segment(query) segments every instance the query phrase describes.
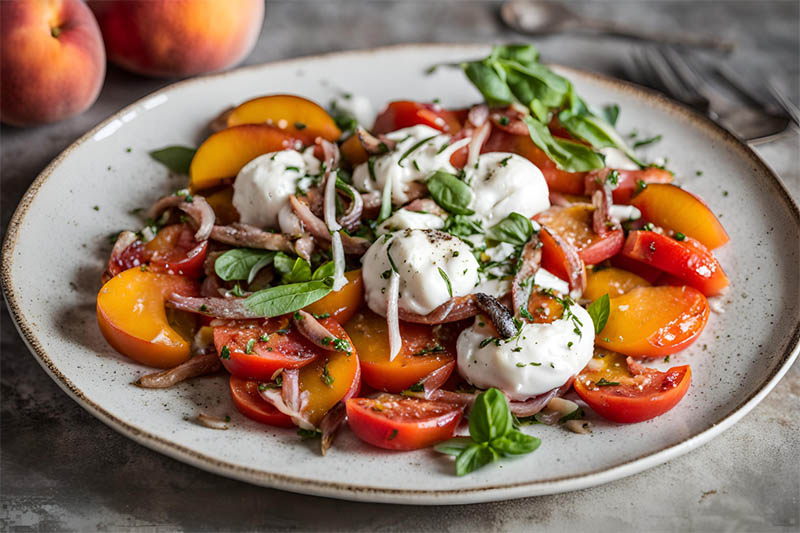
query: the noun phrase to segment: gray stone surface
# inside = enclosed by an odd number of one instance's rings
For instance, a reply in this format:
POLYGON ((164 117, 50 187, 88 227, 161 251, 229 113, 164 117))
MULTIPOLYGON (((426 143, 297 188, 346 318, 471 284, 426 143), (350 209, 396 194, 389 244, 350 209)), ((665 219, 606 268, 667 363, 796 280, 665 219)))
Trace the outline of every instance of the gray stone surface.
MULTIPOLYGON (((429 531, 458 530, 677 530, 798 530, 800 522, 800 368, 797 363, 764 402, 731 429, 707 445, 660 467, 604 486, 568 494, 462 507, 419 507, 350 503, 263 489, 202 472, 137 445, 95 420, 58 389, 25 349, 3 305, 0 371, 0 529, 7 530, 343 530, 429 531)), ((484 42, 518 39, 501 25, 496 15, 498 4, 482 2, 268 2, 267 19, 259 42, 247 64, 323 52, 413 41, 484 42)), ((646 28, 674 28, 719 34, 737 41, 737 50, 725 61, 752 79, 764 79, 760 72, 774 73, 797 97, 798 43, 800 32, 800 6, 795 0, 772 2, 632 2, 609 1, 574 4, 588 13, 615 18, 646 28)), ((63 123, 27 130, 2 127, 2 233, 19 199, 36 174, 73 140, 109 114, 168 82, 144 79, 110 67, 100 99, 87 113, 63 123)), ((534 40, 547 60, 611 74, 618 73, 633 44, 614 39, 579 36, 556 36, 534 40)), ((796 199, 800 196, 800 137, 795 133, 779 142, 758 148, 760 154, 780 174, 796 199)))

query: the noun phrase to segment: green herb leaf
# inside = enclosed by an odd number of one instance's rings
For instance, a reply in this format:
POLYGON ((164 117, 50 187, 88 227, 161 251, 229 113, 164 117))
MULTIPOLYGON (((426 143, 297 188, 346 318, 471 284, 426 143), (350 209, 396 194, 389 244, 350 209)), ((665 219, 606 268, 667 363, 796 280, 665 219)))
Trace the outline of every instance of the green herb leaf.
POLYGON ((457 475, 462 476, 472 472, 498 459, 498 454, 491 448, 482 444, 473 443, 458 454, 455 462, 457 475))
POLYGON ((541 443, 541 439, 527 435, 515 429, 506 435, 491 442, 492 448, 501 453, 512 455, 518 455, 530 453, 537 449, 541 443))
POLYGON ((172 172, 176 174, 188 175, 191 162, 196 150, 192 148, 181 146, 170 146, 149 152, 149 155, 155 160, 163 164, 172 172))
POLYGON ((456 176, 443 171, 436 171, 427 181, 427 186, 431 196, 437 204, 447 211, 457 215, 471 215, 475 212, 468 207, 472 200, 474 195, 470 187, 456 176))
POLYGON ((595 333, 597 336, 602 331, 606 324, 610 313, 610 300, 607 293, 590 304, 587 308, 587 310, 593 321, 595 333))
POLYGON ((441 276, 445 282, 449 295, 452 299, 453 293, 451 283, 448 276, 447 275, 442 268, 439 267, 438 270, 441 276))
POLYGON ((612 104, 604 107, 603 112, 606 120, 610 125, 615 126, 619 115, 620 109, 617 104, 612 104))
POLYGON ((311 278, 313 280, 322 280, 334 276, 335 269, 335 265, 333 261, 329 261, 319 266, 314 272, 311 278))
POLYGON ((662 139, 662 135, 656 135, 656 136, 638 141, 633 144, 633 148, 636 149, 659 141, 662 139))
POLYGON ((455 437, 437 444, 433 447, 436 451, 444 454, 457 456, 459 454, 465 449, 475 443, 470 437, 455 437))
POLYGON ((579 405, 575 410, 568 414, 561 417, 560 422, 564 423, 565 422, 570 420, 582 418, 584 414, 583 410, 579 405))
POLYGON ((466 75, 481 93, 490 106, 505 106, 510 104, 513 100, 513 96, 509 88, 504 79, 502 79, 496 70, 484 62, 472 62, 463 65, 463 69, 466 75))
POLYGON ((304 259, 299 257, 292 258, 282 252, 278 252, 274 258, 274 264, 275 270, 281 274, 283 283, 294 283, 303 282, 311 280, 311 269, 310 264, 304 259))
POLYGON ((535 144, 547 154, 549 158, 553 160, 559 168, 568 172, 584 172, 596 169, 603 168, 605 164, 603 158, 585 145, 563 139, 557 139, 552 136, 546 125, 530 117, 525 117, 524 121, 528 127, 531 138, 535 144))
POLYGON ((618 382, 614 382, 608 381, 604 378, 602 378, 599 380, 594 384, 598 387, 609 386, 617 386, 621 384, 618 382))
POLYGON ((217 258, 214 264, 214 268, 217 275, 222 279, 226 281, 237 280, 246 280, 250 284, 261 269, 270 264, 275 256, 275 251, 240 248, 230 250, 224 253, 217 258))
POLYGON ((517 246, 525 245, 531 237, 534 231, 531 221, 526 217, 518 213, 514 212, 489 229, 487 236, 490 239, 511 244, 517 246))
POLYGON ((495 388, 491 388, 477 396, 470 415, 469 423, 470 435, 477 442, 487 443, 505 435, 512 429, 512 419, 508 402, 504 394, 495 388))
POLYGON ((262 317, 272 317, 296 311, 322 298, 332 291, 332 287, 328 280, 314 280, 312 281, 276 286, 253 293, 244 300, 244 305, 253 312, 262 317))

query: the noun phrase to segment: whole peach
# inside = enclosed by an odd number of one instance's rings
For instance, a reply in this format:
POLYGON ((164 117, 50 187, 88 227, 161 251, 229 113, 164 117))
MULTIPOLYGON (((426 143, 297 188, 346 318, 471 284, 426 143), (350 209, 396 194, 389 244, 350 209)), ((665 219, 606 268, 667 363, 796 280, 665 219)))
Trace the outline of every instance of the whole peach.
POLYGON ((140 74, 161 77, 184 77, 224 69, 237 64, 252 50, 260 31, 264 15, 264 0, 96 0, 88 2, 99 22, 110 61, 124 68, 140 74))
POLYGON ((88 108, 97 99, 105 74, 105 56, 101 34, 95 18, 85 4, 79 0, 52 0, 44 1, 2 0, 0 6, 0 121, 19 127, 57 121, 77 114, 88 108))

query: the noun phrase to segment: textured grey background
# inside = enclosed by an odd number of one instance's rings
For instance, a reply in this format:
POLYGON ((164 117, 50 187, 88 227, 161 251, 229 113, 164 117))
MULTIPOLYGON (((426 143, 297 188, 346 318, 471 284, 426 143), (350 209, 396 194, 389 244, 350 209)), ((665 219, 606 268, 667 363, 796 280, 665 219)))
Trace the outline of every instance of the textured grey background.
MULTIPOLYGON (((551 529, 556 530, 799 530, 800 516, 800 368, 797 364, 762 404, 731 429, 707 445, 665 465, 604 486, 568 494, 462 507, 417 507, 351 503, 263 489, 202 472, 144 448, 110 430, 75 404, 50 380, 25 349, 3 305, 0 371, 0 529, 7 530, 294 530, 478 531, 551 529)), ((246 64, 316 53, 405 42, 488 42, 519 39, 498 22, 498 3, 431 1, 405 2, 268 2, 267 17, 258 45, 246 64)), ((790 86, 795 100, 800 56, 800 2, 790 0, 774 2, 758 1, 631 2, 601 1, 572 4, 585 13, 619 19, 650 30, 675 28, 721 35, 737 41, 736 52, 725 61, 744 74, 758 80, 762 72, 772 73, 790 86)), ((2 232, 27 186, 52 158, 97 122, 138 98, 169 82, 136 77, 111 67, 99 101, 83 115, 56 125, 24 130, 2 127, 2 232)), ((620 40, 581 36, 556 36, 534 40, 547 60, 616 75, 634 44, 620 40)), ((800 137, 796 134, 757 150, 784 180, 796 199, 800 196, 800 137)))

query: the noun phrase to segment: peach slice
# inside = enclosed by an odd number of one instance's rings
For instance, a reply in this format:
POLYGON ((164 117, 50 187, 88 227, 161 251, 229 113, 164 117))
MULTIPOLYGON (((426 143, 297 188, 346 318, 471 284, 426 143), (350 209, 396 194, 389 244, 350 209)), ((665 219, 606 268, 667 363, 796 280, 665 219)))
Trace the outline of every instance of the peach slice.
POLYGON ((694 238, 710 249, 714 249, 727 243, 730 238, 717 218, 704 202, 692 194, 672 184, 652 183, 632 198, 631 204, 639 209, 642 213, 643 218, 657 225, 694 238))
POLYGON ((323 108, 314 102, 298 96, 280 94, 255 98, 245 102, 236 107, 228 116, 227 123, 229 127, 245 124, 265 124, 273 126, 290 133, 294 137, 303 139, 306 144, 312 144, 314 140, 318 136, 332 142, 338 140, 341 135, 341 130, 337 127, 335 122, 323 108))
POLYGON ((220 185, 228 178, 234 178, 246 163, 263 154, 298 147, 301 142, 288 132, 266 125, 246 124, 225 129, 210 136, 199 147, 192 160, 190 167, 190 186, 193 191, 201 190, 220 185))
POLYGON ((598 270, 587 270, 587 284, 582 297, 593 301, 607 293, 611 299, 622 295, 637 287, 644 287, 652 285, 647 280, 635 274, 622 269, 611 267, 598 270))
POLYGON ((369 157, 369 155, 363 147, 356 134, 354 134, 344 141, 340 147, 341 153, 344 159, 354 167, 367 161, 369 157))
POLYGON ((355 348, 345 330, 333 318, 320 320, 322 325, 338 338, 346 341, 352 348, 352 353, 338 352, 327 352, 299 370, 299 383, 301 394, 308 392, 308 403, 305 408, 304 412, 312 424, 317 425, 328 411, 341 401, 357 394, 360 387, 360 363, 355 348))
POLYGON ((639 287, 610 300, 610 313, 605 327, 597 336, 595 341, 598 346, 637 358, 662 357, 680 351, 694 342, 706 325, 710 311, 708 302, 701 292, 691 287, 660 286, 658 287, 639 287))
POLYGON ((363 290, 362 272, 360 268, 356 270, 344 272, 347 282, 339 291, 333 291, 321 299, 311 304, 305 308, 305 311, 318 315, 322 315, 327 314, 341 324, 346 323, 356 312, 360 308, 363 301, 363 290))
POLYGON ((174 293, 190 296, 198 295, 197 283, 185 277, 146 271, 136 267, 125 271, 112 278, 100 289, 97 299, 97 317, 101 332, 111 346, 119 352, 144 365, 160 368, 171 368, 190 358, 190 343, 170 325, 165 308, 165 298, 174 293))
POLYGON ((232 201, 233 195, 233 188, 230 186, 226 186, 209 194, 205 197, 207 202, 212 208, 215 214, 216 223, 222 225, 227 225, 239 221, 240 217, 239 213, 233 205, 232 201))

